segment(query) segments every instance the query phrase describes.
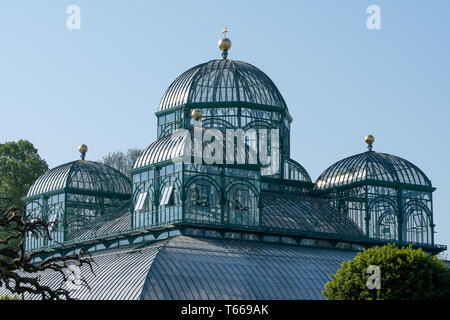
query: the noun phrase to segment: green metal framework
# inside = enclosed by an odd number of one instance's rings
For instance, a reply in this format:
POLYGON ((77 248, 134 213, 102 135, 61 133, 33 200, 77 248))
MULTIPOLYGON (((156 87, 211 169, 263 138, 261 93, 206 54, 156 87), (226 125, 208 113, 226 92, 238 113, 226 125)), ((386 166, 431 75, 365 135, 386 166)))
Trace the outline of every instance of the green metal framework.
POLYGON ((243 102, 261 105, 265 105, 283 109, 287 109, 285 101, 277 88, 270 78, 259 69, 252 65, 245 62, 233 60, 222 59, 220 60, 212 60, 194 67, 185 72, 176 79, 168 88, 161 101, 158 111, 165 110, 185 104, 200 103, 243 102))
POLYGON ((367 237, 389 241, 410 242, 430 245, 434 245, 434 232, 432 198, 432 193, 435 189, 425 174, 413 164, 401 158, 392 155, 369 151, 342 160, 328 168, 317 180, 315 186, 317 193, 328 198, 333 205, 359 225, 367 237))
POLYGON ((57 247, 68 253, 88 244, 93 251, 145 241, 152 241, 170 233, 236 239, 303 244, 319 243, 333 246, 358 244, 368 246, 395 241, 401 244, 411 243, 436 252, 444 248, 434 244, 434 227, 432 215, 432 184, 421 170, 406 160, 390 155, 370 151, 340 161, 325 171, 314 184, 306 170, 297 162, 290 158, 290 125, 292 121, 285 102, 275 85, 262 71, 247 63, 225 59, 208 61, 185 72, 172 83, 163 97, 156 115, 158 119, 158 140, 151 144, 136 161, 131 171, 132 181, 114 169, 94 162, 76 161, 53 169, 40 178, 30 190, 28 210, 30 216, 41 215, 46 218, 65 221, 63 225, 55 228, 53 235, 63 245, 40 238, 29 240, 28 249, 32 250, 44 247, 57 247), (255 130, 258 145, 260 128, 268 131, 268 153, 272 155, 272 131, 278 130, 280 138, 278 159, 281 166, 279 173, 269 176, 261 176, 261 163, 227 164, 208 165, 184 162, 186 153, 194 160, 186 142, 194 135, 194 127, 200 126, 203 131, 212 128, 217 129, 224 134, 227 129, 255 130), (194 121, 191 114, 195 108, 202 112, 201 120, 194 121))
POLYGON ((55 245, 70 240, 81 229, 95 219, 112 211, 131 198, 131 184, 129 179, 120 172, 106 165, 86 160, 78 160, 57 167, 45 173, 31 187, 25 200, 27 204, 27 217, 31 219, 40 217, 50 222, 58 222, 52 227, 51 234, 53 240, 42 237, 28 236, 26 245, 29 250, 55 245))

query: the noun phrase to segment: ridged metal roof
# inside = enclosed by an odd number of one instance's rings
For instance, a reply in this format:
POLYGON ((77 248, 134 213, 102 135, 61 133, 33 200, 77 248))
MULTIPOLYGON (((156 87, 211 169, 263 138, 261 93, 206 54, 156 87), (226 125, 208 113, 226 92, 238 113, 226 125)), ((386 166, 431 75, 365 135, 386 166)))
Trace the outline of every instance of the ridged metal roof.
MULTIPOLYGON (((137 300, 141 296, 142 288, 150 267, 164 242, 160 242, 156 244, 147 246, 145 249, 132 249, 110 250, 92 255, 94 261, 92 265, 94 273, 90 271, 89 266, 85 265, 81 267, 81 272, 82 278, 86 280, 91 289, 90 291, 85 287, 82 286, 73 291, 71 297, 75 299, 90 300, 137 300)), ((56 289, 62 282, 62 276, 58 273, 48 270, 37 274, 41 276, 41 283, 56 289)), ((26 294, 24 299, 37 300, 41 299, 40 296, 26 294)), ((0 287, 0 296, 11 294, 4 287, 0 287)), ((70 287, 63 287, 69 290, 70 287)))
POLYGON ((247 300, 264 299, 323 299, 321 293, 331 274, 335 274, 341 263, 354 258, 356 252, 292 246, 193 238, 181 236, 172 239, 165 245, 156 258, 147 276, 140 299, 156 300, 167 299, 174 300, 185 299, 202 300, 243 299, 247 300))
POLYGON ((341 235, 359 237, 364 237, 363 233, 355 223, 346 216, 341 214, 324 199, 305 195, 280 193, 282 192, 264 191, 261 193, 262 213, 262 226, 273 229, 292 231, 308 234, 311 233, 322 233, 330 235, 341 235))
POLYGON ((95 162, 83 160, 77 160, 57 167, 50 170, 37 179, 28 192, 27 197, 33 196, 56 190, 67 188, 100 192, 100 193, 131 195, 131 184, 129 179, 119 171, 109 166, 95 162))
MULTIPOLYGON (((321 293, 331 274, 335 274, 342 262, 353 259, 357 252, 328 249, 224 240, 218 240, 178 236, 173 238, 148 245, 142 248, 111 250, 93 255, 94 261, 93 266, 95 275, 91 273, 88 267, 80 269, 82 276, 91 287, 91 292, 82 286, 74 291, 72 297, 78 299, 104 300, 131 299, 255 299, 323 299, 321 293)), ((62 280, 61 275, 52 271, 41 273, 41 283, 56 288, 62 280)), ((0 287, 0 295, 10 294, 4 287, 0 287)), ((25 295, 25 299, 38 299, 41 297, 25 295)))
POLYGON ((384 182, 409 185, 413 185, 432 188, 431 182, 425 174, 417 166, 406 160, 396 156, 388 154, 370 151, 346 158, 334 164, 321 174, 315 184, 316 188, 320 190, 326 190, 351 184, 351 183, 367 181, 384 182))
MULTIPOLYGON (((195 133, 185 129, 179 129, 172 134, 159 139, 148 146, 142 153, 135 162, 132 169, 135 169, 162 162, 182 157, 193 151, 188 148, 187 140, 191 138, 195 133)), ((308 182, 312 182, 310 176, 304 167, 293 159, 285 159, 286 175, 286 179, 308 182)), ((227 161, 224 157, 223 162, 227 161)), ((225 149, 223 155, 225 155, 226 150, 225 149)), ((191 149, 192 147, 192 141, 191 143, 191 149)))
POLYGON ((160 103, 158 110, 161 111, 177 106, 188 103, 246 102, 287 109, 285 101, 277 88, 270 78, 263 72, 255 66, 241 61, 231 60, 213 60, 194 67, 185 72, 176 79, 169 87, 165 93, 160 103))
POLYGON ((186 139, 190 139, 189 131, 185 130, 179 130, 170 135, 162 138, 154 142, 148 147, 144 150, 134 164, 133 169, 134 169, 161 162, 177 158, 183 156, 185 151, 185 145, 186 139))

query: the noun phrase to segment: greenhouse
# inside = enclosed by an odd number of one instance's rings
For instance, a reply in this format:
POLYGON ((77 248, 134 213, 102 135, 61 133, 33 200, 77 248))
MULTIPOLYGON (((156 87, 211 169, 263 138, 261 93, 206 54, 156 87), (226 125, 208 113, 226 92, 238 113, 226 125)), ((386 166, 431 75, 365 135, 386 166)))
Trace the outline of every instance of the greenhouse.
MULTIPOLYGON (((157 140, 149 143, 130 171, 130 179, 112 167, 86 159, 87 145, 80 145, 81 159, 51 169, 36 181, 25 198, 29 218, 41 217, 50 222, 60 221, 51 231, 51 237, 30 235, 27 240, 27 251, 47 250, 36 259, 45 259, 47 255, 62 256, 86 249, 93 255, 95 277, 85 268, 81 272, 92 289, 76 288, 73 297, 83 299, 320 299, 324 285, 344 261, 350 260, 362 249, 394 242, 401 245, 412 245, 433 253, 444 251, 447 247, 434 243, 435 227, 433 220, 433 187, 429 178, 411 162, 396 156, 374 151, 374 136, 368 135, 365 140, 368 150, 336 162, 323 172, 315 182, 301 164, 291 157, 290 127, 293 120, 281 93, 265 72, 248 63, 227 58, 232 42, 225 36, 219 43, 223 59, 212 60, 198 65, 181 74, 166 90, 157 109, 157 140)), ((54 287, 61 282, 60 275, 46 272, 41 275, 44 283, 54 287)), ((0 295, 8 292, 0 287, 0 295)))

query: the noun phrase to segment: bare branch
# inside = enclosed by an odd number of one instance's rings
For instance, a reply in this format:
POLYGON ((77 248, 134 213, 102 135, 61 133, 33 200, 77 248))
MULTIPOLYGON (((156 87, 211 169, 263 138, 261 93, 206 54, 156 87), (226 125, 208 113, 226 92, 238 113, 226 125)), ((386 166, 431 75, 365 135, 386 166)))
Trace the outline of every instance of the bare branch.
MULTIPOLYGON (((93 272, 92 259, 90 255, 87 251, 83 250, 76 254, 60 257, 49 256, 49 251, 43 250, 30 253, 26 252, 25 243, 26 236, 30 234, 37 236, 47 237, 50 241, 52 239, 50 230, 61 221, 48 222, 42 219, 34 217, 26 217, 24 209, 0 205, 0 227, 7 235, 2 239, 0 239, 0 286, 4 286, 11 292, 19 295, 28 294, 40 296, 43 300, 66 300, 71 299, 70 295, 71 291, 63 287, 68 282, 68 269, 70 265, 74 265, 80 268, 84 265, 89 266, 91 272, 93 272), (49 270, 60 274, 62 280, 58 288, 52 288, 41 283, 40 274, 49 270), (41 255, 47 255, 47 258, 38 263, 33 263, 33 258, 41 255)), ((84 279, 80 279, 81 285, 90 290, 90 287, 84 279)))

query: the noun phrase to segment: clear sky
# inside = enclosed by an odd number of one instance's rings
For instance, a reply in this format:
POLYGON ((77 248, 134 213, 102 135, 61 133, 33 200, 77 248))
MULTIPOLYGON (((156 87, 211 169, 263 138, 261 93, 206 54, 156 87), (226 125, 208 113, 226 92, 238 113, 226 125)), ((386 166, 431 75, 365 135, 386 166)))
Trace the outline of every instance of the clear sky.
POLYGON ((97 160, 111 151, 124 151, 131 147, 146 148, 156 137, 156 123, 154 113, 165 90, 178 75, 194 65, 221 57, 217 45, 222 27, 228 24, 233 45, 228 58, 246 61, 259 67, 274 81, 285 98, 294 119, 292 126, 293 158, 301 163, 315 180, 329 165, 347 156, 365 151, 364 136, 371 132, 375 137, 374 150, 394 154, 409 160, 423 169, 438 189, 434 194, 434 214, 437 233, 435 242, 450 245, 450 18, 450 1, 375 0, 291 1, 232 0, 224 1, 202 0, 179 1, 107 0, 43 0, 37 1, 1 0, 0 8, 0 142, 28 138, 51 167, 79 158, 77 146, 83 142, 89 146, 88 159, 97 160), (366 8, 373 4, 381 7, 381 30, 368 30, 366 8), (69 30, 66 26, 68 5, 78 5, 81 10, 81 30, 69 30))

